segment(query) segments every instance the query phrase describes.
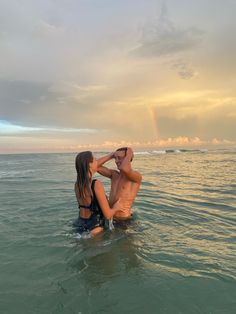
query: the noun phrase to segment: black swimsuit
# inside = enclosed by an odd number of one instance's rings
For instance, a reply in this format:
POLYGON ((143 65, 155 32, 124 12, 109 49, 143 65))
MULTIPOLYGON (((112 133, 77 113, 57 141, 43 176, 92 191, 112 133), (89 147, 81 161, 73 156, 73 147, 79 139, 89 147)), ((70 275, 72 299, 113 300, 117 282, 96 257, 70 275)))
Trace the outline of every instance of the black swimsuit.
POLYGON ((84 232, 88 232, 99 226, 103 227, 104 225, 104 219, 102 211, 100 207, 94 190, 94 187, 96 180, 95 178, 92 182, 91 188, 93 193, 93 198, 92 196, 91 204, 87 206, 85 205, 79 205, 79 208, 85 208, 89 209, 92 213, 90 217, 88 218, 83 218, 79 216, 77 220, 73 224, 76 229, 76 233, 77 232, 81 234, 84 232))

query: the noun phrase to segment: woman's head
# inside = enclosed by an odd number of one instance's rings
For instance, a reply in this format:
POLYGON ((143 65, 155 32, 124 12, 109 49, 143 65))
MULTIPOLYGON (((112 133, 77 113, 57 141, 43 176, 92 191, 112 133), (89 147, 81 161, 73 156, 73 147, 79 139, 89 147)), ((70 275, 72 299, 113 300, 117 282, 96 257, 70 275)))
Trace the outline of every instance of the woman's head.
POLYGON ((86 191, 90 194, 91 194, 90 184, 91 178, 93 174, 96 170, 96 166, 97 166, 96 160, 93 155, 91 151, 85 151, 80 153, 76 156, 75 162, 75 166, 77 173, 77 183, 80 194, 83 198, 87 194, 86 191))
POLYGON ((92 161, 93 163, 93 156, 92 152, 88 151, 85 151, 80 153, 76 156, 75 165, 77 173, 84 174, 85 176, 89 174, 90 164, 92 161))

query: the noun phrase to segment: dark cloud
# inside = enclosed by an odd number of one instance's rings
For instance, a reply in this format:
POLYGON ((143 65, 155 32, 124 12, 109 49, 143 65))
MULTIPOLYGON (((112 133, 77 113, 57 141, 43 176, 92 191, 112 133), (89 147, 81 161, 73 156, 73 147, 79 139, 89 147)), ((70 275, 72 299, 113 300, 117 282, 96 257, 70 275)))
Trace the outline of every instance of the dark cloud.
POLYGON ((131 55, 139 57, 157 57, 169 55, 173 55, 180 52, 192 49, 201 42, 204 32, 198 28, 193 27, 186 29, 182 29, 175 26, 173 22, 169 19, 166 7, 163 5, 159 19, 155 20, 148 24, 143 27, 142 31, 142 35, 139 43, 137 47, 131 51, 131 55))
POLYGON ((43 107, 43 102, 42 100, 48 97, 48 84, 42 83, 29 82, 21 81, 16 81, 0 80, 0 111, 1 119, 13 122, 28 121, 29 126, 32 118, 31 114, 34 110, 42 105, 43 107))
POLYGON ((106 106, 100 105, 104 99, 104 92, 101 86, 87 86, 82 87, 70 82, 61 84, 44 83, 20 81, 16 81, 0 80, 0 119, 10 122, 17 125, 32 127, 56 127, 89 128, 91 124, 98 125, 98 114, 101 109, 106 112, 106 106))
POLYGON ((185 80, 188 80, 193 78, 197 76, 198 76, 198 72, 193 68, 193 66, 185 61, 180 59, 173 62, 171 66, 173 69, 177 70, 177 75, 178 73, 179 77, 185 80))
MULTIPOLYGON (((61 82, 53 84, 37 83, 18 81, 1 81, 0 83, 0 120, 4 120, 18 126, 27 127, 42 128, 38 133, 44 133, 57 128, 93 129, 100 130, 100 135, 104 134, 109 136, 117 134, 122 138, 126 135, 135 136, 140 129, 140 122, 142 125, 145 111, 142 106, 129 105, 125 99, 123 103, 116 100, 118 91, 113 89, 109 90, 106 86, 96 85, 98 86, 80 86, 73 82, 61 82), (135 112, 136 120, 133 119, 135 112), (43 128, 46 128, 45 132, 43 128)), ((150 122, 146 120, 145 125, 150 122)))

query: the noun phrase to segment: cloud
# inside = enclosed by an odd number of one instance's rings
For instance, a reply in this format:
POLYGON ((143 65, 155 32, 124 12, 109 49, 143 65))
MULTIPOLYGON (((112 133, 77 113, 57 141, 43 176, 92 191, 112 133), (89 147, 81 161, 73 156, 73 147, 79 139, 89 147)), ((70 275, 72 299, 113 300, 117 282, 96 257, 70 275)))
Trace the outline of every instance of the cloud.
POLYGON ((208 140, 204 140, 198 137, 192 137, 194 138, 184 136, 164 138, 152 141, 129 141, 125 140, 115 141, 112 140, 98 141, 92 143, 88 141, 84 143, 79 143, 68 139, 63 142, 61 137, 55 138, 46 137, 38 138, 36 142, 34 137, 5 137, 1 138, 0 153, 17 152, 46 152, 61 152, 59 151, 75 152, 84 150, 101 151, 110 151, 117 149, 117 148, 126 146, 133 147, 134 151, 139 151, 145 149, 150 150, 161 149, 176 148, 180 149, 189 148, 196 148, 219 147, 219 146, 228 147, 236 145, 236 141, 230 141, 226 139, 213 138, 208 140))
MULTIPOLYGON (((184 1, 180 9, 178 2, 170 1, 171 17, 163 4, 160 16, 150 19, 138 34, 139 27, 156 8, 156 2, 143 0, 134 6, 132 1, 50 1, 37 2, 28 0, 11 0, 0 3, 0 44, 1 48, 0 69, 0 118, 24 129, 14 138, 23 146, 23 138, 34 146, 34 138, 38 144, 48 140, 49 146, 55 141, 57 146, 64 145, 111 143, 120 143, 124 141, 132 143, 142 143, 155 140, 157 133, 163 139, 183 137, 193 138, 198 137, 208 141, 212 138, 223 138, 233 141, 236 133, 235 90, 235 24, 232 5, 222 4, 221 0, 213 3, 184 1), (150 113, 149 106, 154 108, 157 119, 155 123, 150 113), (100 130, 96 133, 82 133, 73 130, 100 130), (120 22, 125 11, 127 16, 120 22)), ((14 134, 9 135, 13 141, 14 134)), ((6 133, 3 140, 7 140, 6 133)))
POLYGON ((45 38, 50 39, 50 40, 55 38, 60 39, 60 38, 65 36, 66 34, 66 33, 65 29, 61 26, 57 26, 47 22, 43 20, 40 20, 34 30, 32 35, 36 38, 45 38))
POLYGON ((49 125, 60 126, 65 126, 69 127, 73 121, 72 117, 79 118, 77 122, 82 122, 83 118, 85 118, 80 115, 86 112, 93 112, 98 105, 94 104, 87 106, 89 102, 96 98, 101 91, 107 88, 103 86, 80 86, 73 82, 45 83, 28 81, 0 80, 0 100, 1 118, 10 121, 19 123, 28 126, 45 126, 49 125), (83 98, 83 102, 79 101, 83 98))
POLYGON ((156 99, 156 103, 152 109, 156 118, 156 125, 163 136, 173 137, 173 135, 177 135, 186 134, 191 137, 198 136, 208 139, 216 137, 225 138, 232 141, 236 141, 236 97, 228 95, 227 91, 224 93, 217 91, 199 91, 198 93, 194 91, 193 94, 189 93, 172 93, 172 95, 166 95, 156 99))
MULTIPOLYGON (((41 130, 58 129, 87 129, 100 130, 99 137, 105 139, 107 133, 117 138, 130 137, 135 138, 140 129, 140 126, 145 126, 145 130, 151 135, 153 133, 149 115, 145 106, 138 104, 136 99, 130 99, 130 97, 125 97, 119 89, 109 88, 104 85, 85 85, 81 86, 73 82, 63 81, 51 84, 16 81, 2 81, 0 83, 0 101, 1 119, 25 128, 40 128, 41 130)), ((148 136, 145 132, 139 135, 140 138, 148 136)))
POLYGON ((37 117, 36 113, 42 109, 47 105, 42 101, 43 97, 48 97, 48 84, 46 83, 31 82, 21 81, 0 80, 0 101, 1 119, 12 122, 16 122, 21 124, 28 121, 30 127, 30 121, 32 121, 33 126, 37 117))
POLYGON ((191 27, 187 29, 182 29, 175 26, 173 22, 169 19, 166 6, 164 2, 159 19, 151 21, 143 27, 142 31, 142 35, 138 46, 131 50, 130 54, 134 56, 146 58, 152 57, 156 57, 176 55, 177 53, 190 50, 196 47, 202 40, 204 33, 205 32, 196 27, 191 27))
POLYGON ((63 146, 63 149, 70 151, 78 151, 90 149, 91 150, 102 150, 100 151, 108 150, 112 150, 116 149, 120 147, 131 147, 135 150, 141 150, 146 149, 150 150, 172 148, 194 148, 194 147, 198 148, 214 146, 227 146, 227 147, 236 145, 236 141, 230 141, 226 139, 213 138, 208 140, 205 140, 197 137, 178 136, 180 137, 174 137, 164 138, 152 141, 128 141, 124 140, 118 141, 107 140, 103 142, 97 143, 90 143, 76 145, 72 144, 69 146, 63 146))
POLYGON ((93 129, 84 129, 64 128, 58 128, 28 127, 17 125, 12 124, 6 121, 0 120, 0 136, 7 136, 11 135, 15 136, 25 134, 32 136, 36 134, 40 134, 45 133, 43 134, 54 133, 72 133, 89 134, 93 134, 98 132, 97 130, 93 129))
MULTIPOLYGON (((43 133, 59 129, 64 131, 66 137, 66 129, 83 130, 101 130, 97 134, 98 138, 105 141, 109 136, 117 141, 125 139, 144 141, 149 138, 151 140, 158 134, 164 137, 180 136, 184 134, 190 137, 202 137, 207 139, 217 137, 235 140, 236 127, 236 98, 225 93, 212 90, 196 90, 162 94, 157 97, 153 96, 145 97, 142 91, 138 97, 132 97, 133 93, 124 93, 125 84, 119 86, 93 85, 81 85, 72 81, 60 81, 52 84, 12 81, 0 81, 0 101, 1 119, 26 128, 40 128, 43 133), (155 114, 155 122, 150 114, 150 106, 155 114)), ((82 140, 86 142, 86 137, 82 140)))
POLYGON ((172 68, 177 70, 177 75, 178 73, 179 77, 185 80, 189 80, 194 78, 198 76, 199 75, 198 71, 194 70, 193 66, 189 63, 181 59, 178 59, 174 61, 173 62, 171 65, 172 68))
POLYGON ((92 96, 96 96, 101 92, 107 91, 108 87, 104 85, 82 85, 82 86, 75 82, 65 81, 59 81, 54 83, 48 88, 49 92, 57 94, 60 94, 65 96, 82 98, 92 96))

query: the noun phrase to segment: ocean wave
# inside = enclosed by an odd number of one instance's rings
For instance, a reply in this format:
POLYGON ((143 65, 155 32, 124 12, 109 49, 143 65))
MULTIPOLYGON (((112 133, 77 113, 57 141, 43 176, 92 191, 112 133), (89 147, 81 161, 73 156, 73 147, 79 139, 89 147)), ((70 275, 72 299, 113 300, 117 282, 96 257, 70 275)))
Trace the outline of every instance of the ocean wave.
POLYGON ((135 155, 151 155, 151 152, 145 151, 137 151, 139 152, 134 152, 135 155))
POLYGON ((179 148, 181 149, 165 149, 161 150, 143 151, 138 151, 133 153, 136 155, 155 155, 172 154, 189 153, 207 153, 208 151, 209 150, 204 148, 202 149, 183 149, 179 148))
POLYGON ((154 154, 166 154, 166 151, 164 150, 155 150, 151 152, 154 154))
POLYGON ((32 170, 25 170, 19 171, 9 170, 7 171, 0 171, 0 179, 15 178, 27 178, 31 177, 34 173, 36 171, 32 170))
POLYGON ((168 149, 167 148, 166 153, 180 153, 183 152, 179 149, 168 149))

